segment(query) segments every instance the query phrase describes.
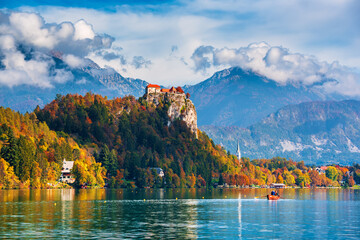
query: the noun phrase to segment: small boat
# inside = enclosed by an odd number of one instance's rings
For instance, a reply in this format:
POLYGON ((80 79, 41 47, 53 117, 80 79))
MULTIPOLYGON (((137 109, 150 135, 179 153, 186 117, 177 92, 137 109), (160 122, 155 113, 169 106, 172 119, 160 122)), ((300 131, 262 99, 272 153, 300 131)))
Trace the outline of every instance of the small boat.
POLYGON ((278 200, 280 197, 280 195, 267 195, 267 199, 270 200, 278 200))

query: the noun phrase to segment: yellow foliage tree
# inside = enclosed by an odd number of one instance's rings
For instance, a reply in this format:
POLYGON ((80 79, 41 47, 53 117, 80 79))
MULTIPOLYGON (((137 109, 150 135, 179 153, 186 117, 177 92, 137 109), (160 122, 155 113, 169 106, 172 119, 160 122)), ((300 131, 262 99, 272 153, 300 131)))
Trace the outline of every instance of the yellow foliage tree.
POLYGON ((194 174, 187 176, 187 185, 191 188, 193 188, 195 186, 196 182, 196 176, 195 178, 194 174))
POLYGON ((288 171, 285 171, 283 174, 284 178, 283 176, 284 180, 284 183, 289 186, 295 184, 295 179, 293 175, 288 171))
POLYGON ((83 161, 75 161, 72 171, 72 173, 75 178, 75 184, 78 186, 82 186, 86 184, 87 184, 88 175, 88 171, 87 166, 83 161))
POLYGON ((37 189, 41 188, 41 175, 42 171, 39 166, 39 164, 35 161, 33 164, 31 171, 30 186, 33 188, 37 189))
POLYGON ((9 166, 11 165, 2 158, 0 158, 0 189, 3 188, 9 189, 10 188, 16 188, 20 182, 18 178, 15 174, 13 169, 14 168, 9 166))
POLYGON ((282 174, 278 174, 276 181, 276 183, 284 183, 284 180, 282 176, 280 175, 282 174))
POLYGON ((80 159, 74 162, 74 167, 73 165, 72 173, 75 179, 75 185, 80 186, 85 186, 83 185, 94 187, 102 187, 106 184, 105 183, 104 179, 106 175, 106 171, 104 167, 101 166, 101 163, 96 163, 94 159, 88 158, 84 158, 86 159, 80 159))

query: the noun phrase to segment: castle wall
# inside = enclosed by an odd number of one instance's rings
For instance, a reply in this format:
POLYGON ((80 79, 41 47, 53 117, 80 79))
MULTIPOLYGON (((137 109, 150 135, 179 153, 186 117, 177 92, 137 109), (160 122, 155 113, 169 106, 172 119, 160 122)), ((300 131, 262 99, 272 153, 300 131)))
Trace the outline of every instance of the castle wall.
POLYGON ((160 93, 160 89, 151 87, 150 87, 146 89, 148 90, 147 91, 146 94, 155 93, 160 93))

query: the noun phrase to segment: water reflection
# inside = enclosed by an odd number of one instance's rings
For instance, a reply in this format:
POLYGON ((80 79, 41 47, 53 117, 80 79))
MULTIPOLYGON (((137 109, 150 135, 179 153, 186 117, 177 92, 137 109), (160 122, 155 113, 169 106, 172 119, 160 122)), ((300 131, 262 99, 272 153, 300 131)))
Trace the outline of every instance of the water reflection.
POLYGON ((239 198, 238 205, 238 213, 239 229, 238 227, 239 235, 238 233, 239 239, 242 239, 242 223, 241 214, 242 216, 241 209, 241 191, 239 194, 238 200, 239 198))
POLYGON ((219 190, 193 189, 162 189, 122 190, 89 189, 87 190, 63 189, 59 190, 0 190, 0 238, 42 238, 46 237, 83 239, 96 238, 119 238, 123 239, 144 238, 167 238, 186 239, 205 238, 212 239, 233 238, 238 239, 261 238, 353 238, 360 236, 360 191, 335 189, 287 189, 279 191, 282 198, 278 201, 268 201, 262 197, 268 193, 269 189, 223 189, 219 190))

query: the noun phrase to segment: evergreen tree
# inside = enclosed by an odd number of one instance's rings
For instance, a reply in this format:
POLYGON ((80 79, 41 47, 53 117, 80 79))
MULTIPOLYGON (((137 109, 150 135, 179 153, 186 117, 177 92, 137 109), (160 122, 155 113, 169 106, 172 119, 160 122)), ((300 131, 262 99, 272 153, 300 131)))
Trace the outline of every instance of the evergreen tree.
POLYGON ((17 139, 15 138, 13 130, 6 125, 2 125, 2 129, 4 133, 6 136, 5 147, 4 145, 1 149, 1 157, 5 159, 10 165, 14 167, 14 171, 17 176, 19 176, 20 172, 19 160, 18 151, 17 139))
POLYGON ((117 154, 115 150, 110 151, 107 145, 105 144, 103 148, 101 149, 100 153, 97 158, 97 161, 101 163, 107 170, 107 171, 109 178, 114 177, 117 175, 117 171, 116 171, 118 168, 117 154))
POLYGON ((24 182, 30 179, 30 172, 33 166, 32 166, 35 159, 35 147, 33 143, 30 140, 23 136, 20 136, 20 137, 18 141, 18 150, 19 156, 18 154, 19 160, 19 177, 22 182, 24 182))

